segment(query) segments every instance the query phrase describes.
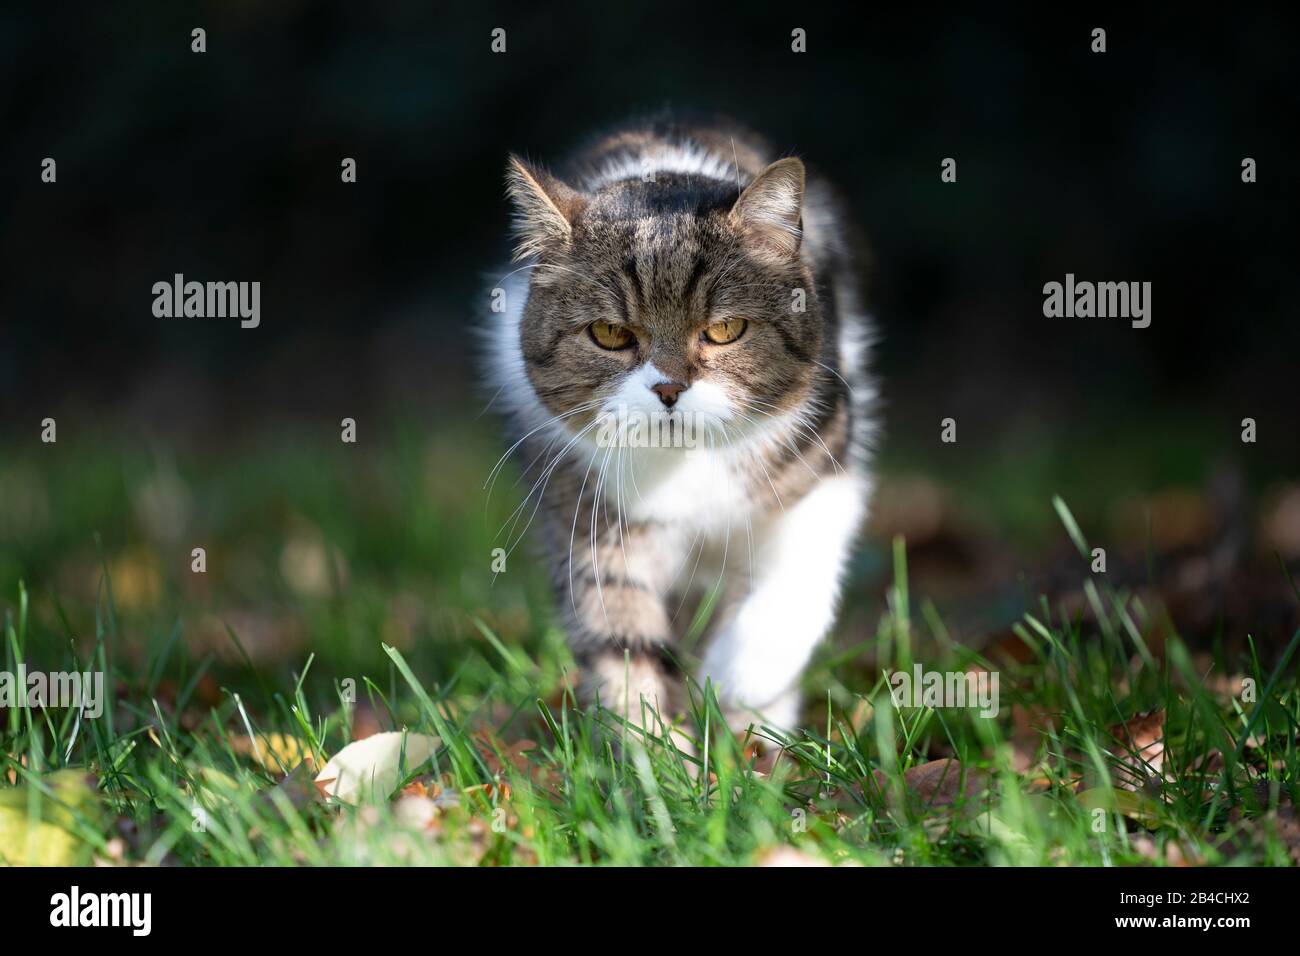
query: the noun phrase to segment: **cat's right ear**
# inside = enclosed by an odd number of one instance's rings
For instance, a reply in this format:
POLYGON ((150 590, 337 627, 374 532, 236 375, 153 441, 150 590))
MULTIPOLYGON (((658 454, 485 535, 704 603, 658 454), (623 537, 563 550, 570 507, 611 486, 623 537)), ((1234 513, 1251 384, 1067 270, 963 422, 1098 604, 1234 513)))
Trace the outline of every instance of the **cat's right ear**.
POLYGON ((509 159, 506 176, 507 190, 515 206, 514 229, 516 237, 515 260, 520 260, 568 243, 571 239, 573 221, 586 202, 580 194, 555 177, 529 164, 512 154, 509 159))
POLYGON ((805 167, 799 159, 791 157, 774 162, 757 175, 739 196, 730 214, 732 221, 755 248, 784 259, 798 255, 802 237, 802 213, 805 185, 805 167))

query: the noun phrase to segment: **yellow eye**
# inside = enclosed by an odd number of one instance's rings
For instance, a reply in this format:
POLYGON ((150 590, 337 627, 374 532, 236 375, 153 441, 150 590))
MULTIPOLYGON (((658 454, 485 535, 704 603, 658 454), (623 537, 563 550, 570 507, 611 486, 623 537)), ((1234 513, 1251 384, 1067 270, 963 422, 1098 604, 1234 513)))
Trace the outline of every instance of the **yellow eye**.
POLYGON ((741 337, 747 326, 747 319, 737 318, 713 323, 704 329, 703 334, 704 338, 714 344, 728 344, 734 342, 741 337))
POLYGON ((634 337, 628 329, 622 326, 606 322, 594 322, 587 328, 591 337, 600 347, 609 350, 620 350, 628 347, 633 343, 634 337))

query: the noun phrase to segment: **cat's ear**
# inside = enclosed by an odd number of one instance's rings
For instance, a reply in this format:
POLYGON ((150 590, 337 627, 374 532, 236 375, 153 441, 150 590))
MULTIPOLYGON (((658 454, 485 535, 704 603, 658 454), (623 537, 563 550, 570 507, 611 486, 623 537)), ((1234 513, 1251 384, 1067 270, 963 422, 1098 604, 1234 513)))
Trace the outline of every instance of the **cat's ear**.
POLYGON ((586 201, 580 194, 555 177, 529 164, 512 154, 509 159, 506 176, 507 189, 515 207, 514 228, 517 240, 514 258, 519 260, 542 252, 557 245, 568 244, 572 234, 572 223, 586 201))
POLYGON ((733 224, 753 243, 764 251, 782 257, 793 258, 798 252, 802 236, 802 212, 805 182, 805 169, 801 160, 792 157, 779 160, 766 167, 741 193, 730 213, 733 224))

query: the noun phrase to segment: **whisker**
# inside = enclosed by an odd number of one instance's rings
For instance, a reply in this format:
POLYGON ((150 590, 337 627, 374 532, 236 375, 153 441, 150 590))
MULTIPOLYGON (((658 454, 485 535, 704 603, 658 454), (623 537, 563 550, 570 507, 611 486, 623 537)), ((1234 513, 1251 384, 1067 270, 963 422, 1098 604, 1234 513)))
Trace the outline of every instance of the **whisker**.
POLYGON ((492 483, 511 453, 530 437, 537 432, 574 415, 599 405, 601 400, 594 400, 580 404, 566 413, 552 417, 527 432, 510 446, 496 462, 485 481, 484 487, 490 497, 492 483))
MULTIPOLYGON (((775 435, 774 439, 785 447, 794 454, 797 459, 803 464, 814 478, 820 478, 820 476, 806 460, 794 445, 790 443, 780 435, 775 435)), ((758 423, 748 416, 740 412, 736 413, 741 417, 752 423, 757 427, 758 423)), ((758 409, 751 409, 759 414, 769 418, 775 417, 758 409)))
MULTIPOLYGON (((593 421, 572 437, 561 451, 548 461, 547 465, 535 481, 521 502, 506 520, 507 523, 521 511, 539 485, 544 485, 545 481, 549 480, 549 476, 562 460, 564 456, 597 422, 593 421)), ((505 525, 497 533, 498 537, 505 529, 505 525)))
MULTIPOLYGON (((750 509, 746 508, 744 512, 746 521, 746 526, 749 560, 748 565, 751 590, 753 587, 754 565, 755 567, 752 521, 750 509)), ((725 426, 719 421, 718 426, 722 430, 724 438, 731 442, 725 426)), ((774 486, 773 490, 775 494, 774 486)))
POLYGON ((849 390, 851 395, 854 391, 854 387, 840 372, 828 365, 818 360, 813 359, 814 364, 818 365, 836 376, 849 390))
POLYGON ((601 495, 606 471, 614 446, 612 446, 606 451, 597 480, 593 497, 591 528, 591 556, 592 572, 598 598, 607 630, 611 627, 607 608, 603 598, 603 589, 599 564, 597 533, 598 506, 603 503, 606 521, 608 525, 608 501, 601 495))
MULTIPOLYGON (((530 490, 524 501, 515 512, 519 512, 540 483, 541 487, 529 519, 507 550, 507 558, 522 541, 540 509, 543 498, 550 479, 559 464, 570 448, 588 432, 598 424, 599 418, 588 425, 576 435, 569 442, 548 464, 547 468, 530 490)), ((515 526, 511 526, 511 535, 515 526)), ((517 517, 514 524, 517 525, 517 517)))
POLYGON ((576 606, 576 593, 574 587, 574 560, 573 551, 576 535, 576 529, 579 515, 584 499, 585 488, 593 466, 599 454, 599 449, 593 451, 590 461, 584 473, 583 480, 576 498, 573 521, 569 546, 569 588, 571 604, 575 617, 578 617, 578 610, 576 606))
MULTIPOLYGON (((561 429, 559 433, 551 436, 541 450, 533 458, 526 467, 522 469, 520 474, 516 480, 516 484, 523 479, 524 476, 530 472, 537 463, 540 460, 554 447, 556 443, 569 436, 561 429)), ((592 406, 600 405, 599 401, 594 403, 583 403, 588 405, 583 410, 590 410, 592 406)))
MULTIPOLYGON (((792 412, 793 416, 792 424, 796 432, 806 435, 819 443, 828 456, 837 472, 843 473, 845 469, 826 444, 814 426, 797 410, 792 412)), ((758 404, 765 404, 772 408, 782 411, 778 406, 752 398, 748 400, 751 404, 750 410, 765 414, 770 418, 775 419, 774 415, 769 414, 754 406, 758 404)), ((798 456, 799 452, 790 445, 792 451, 798 456)))

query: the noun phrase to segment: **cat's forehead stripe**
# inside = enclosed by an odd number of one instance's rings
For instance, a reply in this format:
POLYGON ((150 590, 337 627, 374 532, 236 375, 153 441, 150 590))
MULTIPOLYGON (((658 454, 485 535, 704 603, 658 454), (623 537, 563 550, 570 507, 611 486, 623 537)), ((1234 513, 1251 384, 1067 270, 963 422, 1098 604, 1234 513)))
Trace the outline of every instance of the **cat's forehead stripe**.
POLYGON ((588 188, 590 199, 584 206, 578 219, 589 224, 626 223, 648 224, 657 229, 683 218, 700 218, 727 211, 733 206, 738 195, 735 186, 727 182, 696 175, 665 175, 651 182, 629 179, 588 188))

